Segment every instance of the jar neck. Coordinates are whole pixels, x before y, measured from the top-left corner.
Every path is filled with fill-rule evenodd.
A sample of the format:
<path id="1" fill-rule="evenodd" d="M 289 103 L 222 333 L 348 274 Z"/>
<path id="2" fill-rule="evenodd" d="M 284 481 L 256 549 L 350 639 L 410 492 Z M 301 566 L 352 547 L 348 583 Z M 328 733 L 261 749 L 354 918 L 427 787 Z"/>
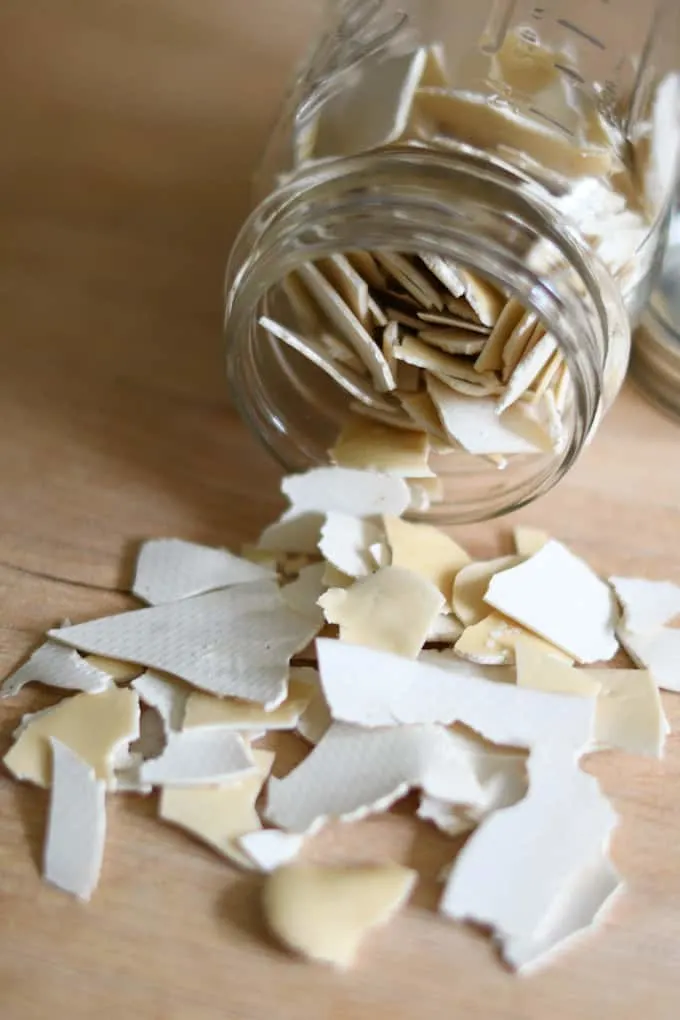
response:
<path id="1" fill-rule="evenodd" d="M 440 254 L 483 274 L 538 314 L 561 348 L 569 365 L 574 395 L 573 424 L 567 444 L 556 461 L 533 477 L 527 476 L 500 492 L 498 484 L 492 485 L 487 499 L 476 494 L 458 519 L 486 518 L 521 505 L 551 488 L 573 464 L 603 408 L 608 356 L 613 338 L 629 331 L 626 314 L 616 283 L 580 235 L 561 219 L 540 187 L 511 168 L 467 152 L 441 153 L 412 148 L 398 148 L 324 163 L 302 171 L 266 199 L 249 217 L 234 246 L 227 272 L 226 338 L 228 375 L 233 397 L 255 430 L 266 437 L 264 419 L 272 416 L 254 364 L 255 349 L 263 341 L 256 323 L 269 290 L 302 263 L 347 249 L 387 250 Z M 288 468 L 308 465 L 317 457 L 300 427 L 296 436 L 281 421 L 267 445 Z M 541 265 L 554 267 L 543 273 L 528 256 L 541 243 Z"/>

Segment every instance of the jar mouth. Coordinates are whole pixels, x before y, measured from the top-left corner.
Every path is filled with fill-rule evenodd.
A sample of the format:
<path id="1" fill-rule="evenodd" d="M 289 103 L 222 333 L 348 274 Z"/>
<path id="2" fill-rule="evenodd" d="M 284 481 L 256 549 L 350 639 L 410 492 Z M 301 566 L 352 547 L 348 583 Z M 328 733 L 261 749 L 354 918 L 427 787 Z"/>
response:
<path id="1" fill-rule="evenodd" d="M 277 346 L 258 324 L 260 314 L 266 314 L 282 279 L 303 264 L 336 253 L 360 249 L 443 255 L 487 278 L 538 316 L 564 353 L 571 377 L 571 403 L 566 440 L 558 453 L 512 455 L 505 470 L 483 458 L 460 452 L 437 456 L 436 469 L 445 485 L 445 499 L 427 511 L 426 518 L 454 524 L 497 516 L 523 505 L 552 488 L 574 464 L 600 414 L 609 344 L 614 331 L 628 331 L 627 318 L 616 283 L 579 234 L 560 221 L 546 194 L 510 167 L 464 152 L 442 153 L 408 147 L 323 163 L 302 171 L 260 205 L 245 224 L 234 247 L 227 271 L 226 333 L 228 382 L 240 414 L 287 470 L 300 470 L 325 462 L 346 414 L 347 401 L 341 391 L 300 355 Z M 547 274 L 527 256 L 539 247 L 546 264 L 557 268 Z"/>

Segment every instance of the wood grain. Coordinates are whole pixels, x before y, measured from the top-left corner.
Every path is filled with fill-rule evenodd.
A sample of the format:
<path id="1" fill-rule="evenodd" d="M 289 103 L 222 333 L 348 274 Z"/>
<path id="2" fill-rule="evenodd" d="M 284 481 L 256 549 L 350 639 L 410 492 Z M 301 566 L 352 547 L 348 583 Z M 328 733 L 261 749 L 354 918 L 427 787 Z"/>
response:
<path id="1" fill-rule="evenodd" d="M 5 676 L 55 620 L 83 619 L 125 607 L 131 548 L 143 536 L 168 535 L 232 545 L 251 538 L 278 511 L 277 472 L 225 401 L 220 333 L 222 271 L 230 242 L 248 207 L 247 184 L 291 63 L 314 26 L 315 2 L 180 0 L 5 0 L 0 9 L 0 342 L 3 354 L 0 375 L 0 672 Z M 0 776 L 0 1014 L 4 1020 L 42 1020 L 49 1015 L 108 1020 L 266 1020 L 376 1020 L 459 1016 L 479 1020 L 673 1020 L 680 1006 L 680 740 L 671 735 L 664 764 L 601 753 L 588 763 L 622 813 L 613 851 L 629 889 L 604 932 L 536 977 L 519 981 L 501 967 L 487 939 L 436 917 L 436 874 L 452 853 L 451 843 L 402 812 L 322 833 L 309 852 L 362 860 L 382 853 L 418 867 L 425 876 L 410 908 L 368 944 L 357 969 L 345 977 L 293 961 L 271 944 L 261 928 L 258 877 L 239 875 L 207 849 L 156 821 L 154 799 L 110 798 L 108 842 L 102 884 L 88 908 L 42 885 L 38 874 L 46 795 Z M 576 470 L 558 490 L 518 516 L 556 533 L 603 571 L 680 580 L 680 432 L 627 390 Z M 460 536 L 478 554 L 507 548 L 510 521 L 463 529 Z M 51 700 L 29 690 L 0 710 L 1 750 L 20 715 Z M 680 698 L 663 696 L 674 729 L 680 728 Z"/>

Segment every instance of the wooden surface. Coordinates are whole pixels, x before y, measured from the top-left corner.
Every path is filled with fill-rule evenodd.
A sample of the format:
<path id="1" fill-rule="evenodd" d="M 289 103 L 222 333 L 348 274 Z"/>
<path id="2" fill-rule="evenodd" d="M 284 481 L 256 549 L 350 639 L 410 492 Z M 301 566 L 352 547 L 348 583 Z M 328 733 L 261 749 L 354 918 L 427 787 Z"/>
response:
<path id="1" fill-rule="evenodd" d="M 277 471 L 226 404 L 221 355 L 221 277 L 228 246 L 247 209 L 247 182 L 291 61 L 313 25 L 314 0 L 193 0 L 5 0 L 0 7 L 0 345 L 0 479 L 0 671 L 4 677 L 50 625 L 67 616 L 76 621 L 124 607 L 131 548 L 140 537 L 168 535 L 238 546 L 278 512 Z M 236 873 L 207 849 L 155 820 L 153 799 L 110 798 L 108 841 L 102 883 L 87 908 L 41 884 L 38 869 L 46 803 L 45 794 L 0 775 L 0 1016 L 5 1020 L 57 1017 L 149 1020 L 403 1020 L 458 1017 L 476 1020 L 671 1020 L 680 1014 L 680 739 L 671 735 L 664 764 L 602 753 L 589 763 L 622 815 L 613 853 L 629 888 L 604 932 L 536 977 L 519 980 L 502 969 L 487 939 L 437 918 L 435 874 L 451 855 L 451 843 L 403 814 L 330 831 L 317 839 L 311 853 L 362 859 L 386 853 L 420 868 L 426 876 L 407 911 L 368 943 L 358 968 L 344 978 L 290 959 L 263 936 L 258 904 L 259 879 Z M 680 431 L 627 391 L 569 481 L 520 516 L 557 534 L 603 571 L 680 580 Z M 509 521 L 464 530 L 462 536 L 478 554 L 507 548 Z M 1 750 L 22 713 L 50 702 L 49 696 L 26 692 L 0 710 Z M 663 696 L 674 729 L 680 727 L 680 696 Z"/>

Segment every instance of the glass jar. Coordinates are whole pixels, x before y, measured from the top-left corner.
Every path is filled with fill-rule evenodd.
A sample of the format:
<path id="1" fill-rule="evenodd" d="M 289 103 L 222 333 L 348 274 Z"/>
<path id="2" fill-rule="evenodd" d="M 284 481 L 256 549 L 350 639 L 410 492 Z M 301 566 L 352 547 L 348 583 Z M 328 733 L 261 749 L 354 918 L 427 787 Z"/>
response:
<path id="1" fill-rule="evenodd" d="M 629 356 L 630 326 L 645 305 L 658 263 L 677 175 L 680 129 L 678 77 L 671 72 L 680 57 L 680 11 L 674 0 L 656 5 L 588 1 L 536 6 L 502 0 L 472 5 L 430 0 L 397 5 L 385 0 L 338 0 L 329 4 L 325 31 L 295 79 L 257 178 L 257 205 L 234 245 L 227 272 L 227 367 L 231 391 L 243 416 L 287 469 L 303 469 L 330 459 L 359 466 L 385 466 L 385 444 L 394 443 L 394 470 L 409 475 L 404 447 L 416 447 L 427 432 L 429 467 L 413 473 L 414 511 L 449 522 L 481 519 L 514 509 L 551 488 L 573 464 L 623 382 Z"/>

